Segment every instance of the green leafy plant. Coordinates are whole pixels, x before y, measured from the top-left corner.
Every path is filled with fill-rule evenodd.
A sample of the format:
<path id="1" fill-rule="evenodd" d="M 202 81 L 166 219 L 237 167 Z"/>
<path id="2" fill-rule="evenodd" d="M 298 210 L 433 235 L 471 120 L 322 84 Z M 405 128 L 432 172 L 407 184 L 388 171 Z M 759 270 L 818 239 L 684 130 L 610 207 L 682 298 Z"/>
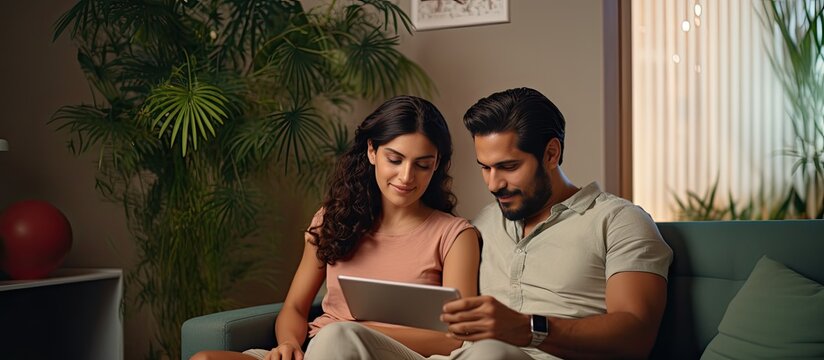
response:
<path id="1" fill-rule="evenodd" d="M 765 28 L 780 39 L 777 46 L 768 45 L 771 64 L 780 81 L 789 101 L 788 122 L 792 129 L 793 140 L 779 153 L 792 159 L 791 173 L 787 177 L 787 184 L 780 199 L 763 199 L 763 194 L 759 194 L 759 201 L 750 200 L 746 206 L 736 206 L 730 193 L 728 204 L 718 206 L 715 202 L 716 183 L 702 196 L 689 191 L 685 199 L 676 198 L 680 218 L 688 220 L 816 218 L 824 218 L 824 50 L 824 0 L 803 1 L 763 0 L 761 4 L 761 19 Z"/>
<path id="2" fill-rule="evenodd" d="M 93 103 L 62 106 L 50 121 L 71 136 L 67 146 L 74 153 L 96 152 L 98 156 L 96 187 L 105 199 L 122 205 L 139 254 L 137 265 L 127 272 L 126 286 L 129 304 L 148 307 L 157 326 L 150 357 L 179 358 L 179 325 L 190 317 L 217 311 L 232 305 L 229 292 L 236 283 L 250 277 L 266 279 L 261 258 L 272 254 L 255 239 L 261 218 L 262 197 L 255 185 L 275 167 L 281 174 L 296 171 L 303 190 L 321 190 L 330 164 L 350 140 L 346 126 L 338 120 L 357 99 L 381 99 L 400 92 L 430 96 L 435 87 L 425 73 L 397 50 L 399 31 L 410 31 L 410 19 L 390 0 L 333 1 L 306 11 L 299 1 L 245 0 L 80 0 L 55 23 L 54 39 L 67 34 L 79 48 L 77 58 L 92 90 Z"/>
<path id="3" fill-rule="evenodd" d="M 718 183 L 717 180 L 705 194 L 700 195 L 692 191 L 688 191 L 684 200 L 674 195 L 674 199 L 678 207 L 678 215 L 681 220 L 700 221 L 718 219 L 722 219 L 729 213 L 729 209 L 725 209 L 716 205 L 716 199 Z"/>
<path id="4" fill-rule="evenodd" d="M 741 220 L 773 220 L 784 219 L 795 213 L 803 211 L 805 205 L 796 193 L 794 188 L 790 187 L 790 194 L 777 202 L 767 198 L 763 191 L 758 192 L 758 198 L 751 198 L 741 203 L 735 200 L 733 194 L 729 193 L 725 201 L 718 199 L 718 179 L 716 179 L 711 187 L 707 189 L 705 193 L 701 194 L 689 190 L 683 199 L 673 194 L 677 206 L 676 210 L 677 218 L 683 221 Z"/>
<path id="5" fill-rule="evenodd" d="M 794 2 L 770 0 L 762 3 L 765 26 L 781 39 L 781 46 L 770 53 L 770 60 L 781 82 L 791 106 L 788 112 L 789 121 L 793 128 L 794 141 L 790 146 L 783 150 L 782 154 L 793 159 L 792 174 L 793 187 L 787 194 L 787 199 L 795 198 L 804 202 L 803 209 L 796 215 L 800 217 L 819 218 L 824 217 L 824 53 L 822 47 L 824 32 L 824 1 L 798 1 Z"/>

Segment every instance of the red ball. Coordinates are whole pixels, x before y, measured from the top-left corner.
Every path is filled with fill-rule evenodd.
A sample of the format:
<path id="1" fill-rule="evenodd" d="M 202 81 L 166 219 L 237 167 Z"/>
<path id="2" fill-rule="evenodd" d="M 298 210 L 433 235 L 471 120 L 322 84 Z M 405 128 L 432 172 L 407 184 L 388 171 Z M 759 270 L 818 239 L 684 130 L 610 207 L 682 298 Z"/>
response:
<path id="1" fill-rule="evenodd" d="M 72 233 L 70 224 L 66 217 L 56 208 L 47 202 L 34 200 L 26 200 L 12 204 L 0 214 L 0 268 L 4 271 L 13 279 L 39 279 L 47 276 L 61 265 L 72 244 Z"/>

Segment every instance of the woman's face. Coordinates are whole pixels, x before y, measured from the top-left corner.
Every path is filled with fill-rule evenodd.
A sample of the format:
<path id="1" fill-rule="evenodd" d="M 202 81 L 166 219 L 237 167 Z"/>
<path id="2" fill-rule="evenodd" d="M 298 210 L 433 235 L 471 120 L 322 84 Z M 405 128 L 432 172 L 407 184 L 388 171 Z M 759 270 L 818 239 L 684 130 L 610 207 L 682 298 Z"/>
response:
<path id="1" fill-rule="evenodd" d="M 390 207 L 403 208 L 417 204 L 428 186 L 438 164 L 438 152 L 436 147 L 427 137 L 420 133 L 412 133 L 398 136 L 391 141 L 374 149 L 370 140 L 367 153 L 370 163 L 375 166 L 375 176 L 382 195 L 384 209 Z"/>

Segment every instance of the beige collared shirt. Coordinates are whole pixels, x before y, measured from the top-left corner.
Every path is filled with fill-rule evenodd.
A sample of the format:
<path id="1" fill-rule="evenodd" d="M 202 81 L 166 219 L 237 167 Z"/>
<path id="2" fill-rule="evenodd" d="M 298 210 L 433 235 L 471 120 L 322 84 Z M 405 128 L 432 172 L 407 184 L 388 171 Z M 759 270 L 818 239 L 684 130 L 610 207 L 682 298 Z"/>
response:
<path id="1" fill-rule="evenodd" d="M 523 221 L 511 221 L 504 218 L 497 203 L 486 206 L 473 222 L 483 237 L 482 261 L 480 268 L 480 293 L 486 295 L 491 295 L 514 310 L 524 313 L 547 315 L 564 318 L 579 318 L 606 313 L 605 296 L 606 280 L 615 273 L 627 271 L 651 272 L 666 278 L 673 252 L 662 238 L 650 216 L 641 208 L 624 199 L 602 191 L 597 183 L 593 182 L 566 200 L 552 207 L 549 217 L 537 225 L 532 233 L 523 238 Z M 525 349 L 534 358 L 553 358 L 535 349 Z"/>

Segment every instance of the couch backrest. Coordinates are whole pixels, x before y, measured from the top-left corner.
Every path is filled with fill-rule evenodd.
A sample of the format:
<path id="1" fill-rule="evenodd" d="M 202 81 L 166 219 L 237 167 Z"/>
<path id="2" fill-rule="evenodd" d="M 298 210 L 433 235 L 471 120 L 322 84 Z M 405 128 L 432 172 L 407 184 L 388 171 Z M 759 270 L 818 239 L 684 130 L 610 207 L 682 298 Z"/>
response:
<path id="1" fill-rule="evenodd" d="M 784 264 L 803 275 L 824 284 L 824 220 L 787 220 L 783 221 L 729 221 L 657 223 L 664 240 L 673 248 L 674 258 L 669 275 L 667 307 L 652 358 L 659 359 L 697 359 L 711 339 L 717 334 L 717 327 L 728 305 L 749 275 L 756 262 L 764 255 Z"/>

